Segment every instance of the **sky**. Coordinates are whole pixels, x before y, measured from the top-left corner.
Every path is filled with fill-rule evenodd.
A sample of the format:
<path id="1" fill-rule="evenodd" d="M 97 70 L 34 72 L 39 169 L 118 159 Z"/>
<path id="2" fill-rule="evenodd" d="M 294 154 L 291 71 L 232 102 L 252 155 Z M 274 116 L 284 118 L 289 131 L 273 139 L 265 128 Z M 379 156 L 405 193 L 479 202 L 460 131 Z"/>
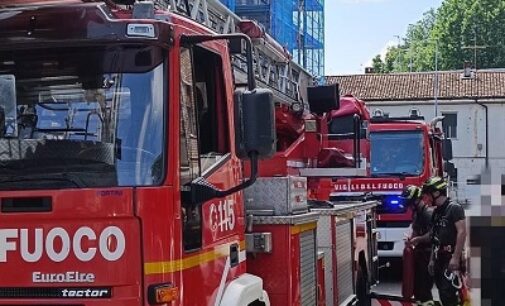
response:
<path id="1" fill-rule="evenodd" d="M 432 7 L 438 8 L 444 0 L 325 0 L 325 75 L 339 75 L 364 73 L 364 68 L 371 64 L 371 59 L 378 54 L 384 54 L 388 46 L 399 44 L 397 36 L 404 37 L 409 24 L 415 23 L 421 18 L 423 13 Z"/>

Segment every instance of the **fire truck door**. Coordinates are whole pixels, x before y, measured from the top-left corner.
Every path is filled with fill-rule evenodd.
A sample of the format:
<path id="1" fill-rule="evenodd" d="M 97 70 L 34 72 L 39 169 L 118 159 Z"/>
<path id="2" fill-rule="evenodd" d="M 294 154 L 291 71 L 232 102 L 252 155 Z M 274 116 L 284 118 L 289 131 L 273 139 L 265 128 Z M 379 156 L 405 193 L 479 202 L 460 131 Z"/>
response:
<path id="1" fill-rule="evenodd" d="M 181 81 L 180 134 L 180 180 L 182 186 L 201 176 L 218 188 L 224 190 L 239 184 L 240 163 L 231 153 L 230 102 L 226 99 L 231 90 L 227 90 L 225 81 L 226 75 L 223 69 L 223 59 L 219 53 L 199 46 L 181 49 Z M 238 223 L 243 221 L 237 193 L 223 198 L 214 199 L 200 205 L 182 202 L 183 230 L 183 248 L 187 257 L 200 253 L 199 269 L 188 269 L 188 278 L 206 280 L 198 285 L 203 288 L 202 296 L 210 295 L 216 303 L 221 299 L 226 283 L 239 273 L 239 263 L 245 260 L 245 253 L 240 247 L 242 238 Z M 202 301 L 210 299 L 188 294 L 184 299 L 188 304 L 203 305 Z"/>

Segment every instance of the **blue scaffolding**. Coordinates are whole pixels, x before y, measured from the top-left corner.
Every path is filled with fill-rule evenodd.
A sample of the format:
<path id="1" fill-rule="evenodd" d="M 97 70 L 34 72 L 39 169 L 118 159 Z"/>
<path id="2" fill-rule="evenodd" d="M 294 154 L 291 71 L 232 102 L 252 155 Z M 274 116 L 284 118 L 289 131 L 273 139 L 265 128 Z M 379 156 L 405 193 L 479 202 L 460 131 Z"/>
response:
<path id="1" fill-rule="evenodd" d="M 295 61 L 314 75 L 319 76 L 324 76 L 324 0 L 220 0 L 238 15 L 247 19 L 253 19 L 261 23 L 274 38 L 290 51 Z"/>
<path id="2" fill-rule="evenodd" d="M 235 10 L 235 4 L 236 0 L 220 0 L 220 1 L 233 11 Z"/>

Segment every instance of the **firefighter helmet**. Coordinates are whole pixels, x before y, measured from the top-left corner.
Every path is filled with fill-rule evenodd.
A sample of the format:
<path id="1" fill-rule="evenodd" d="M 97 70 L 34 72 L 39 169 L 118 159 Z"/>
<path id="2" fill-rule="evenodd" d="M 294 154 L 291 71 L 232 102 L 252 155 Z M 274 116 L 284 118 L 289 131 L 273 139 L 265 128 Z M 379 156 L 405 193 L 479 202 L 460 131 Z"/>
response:
<path id="1" fill-rule="evenodd" d="M 447 187 L 447 182 L 442 178 L 437 176 L 429 178 L 423 185 L 422 190 L 423 193 L 429 193 L 437 191 L 445 191 Z"/>
<path id="2" fill-rule="evenodd" d="M 401 195 L 399 196 L 402 198 L 408 200 L 412 200 L 417 199 L 421 197 L 421 188 L 417 186 L 413 185 L 407 185 L 403 190 Z"/>

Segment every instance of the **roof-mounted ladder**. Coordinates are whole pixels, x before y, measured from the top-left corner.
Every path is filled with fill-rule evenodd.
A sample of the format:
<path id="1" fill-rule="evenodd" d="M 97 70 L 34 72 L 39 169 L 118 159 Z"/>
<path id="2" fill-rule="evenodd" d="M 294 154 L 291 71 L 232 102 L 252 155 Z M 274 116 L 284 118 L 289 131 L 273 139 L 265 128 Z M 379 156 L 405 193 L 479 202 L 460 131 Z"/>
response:
<path id="1" fill-rule="evenodd" d="M 258 86 L 270 88 L 274 93 L 275 102 L 284 104 L 303 103 L 305 108 L 308 109 L 306 88 L 315 84 L 315 78 L 291 59 L 291 55 L 282 46 L 266 33 L 262 33 L 258 36 L 251 37 L 254 45 L 254 59 L 255 73 Z M 218 0 L 182 0 L 158 0 L 154 2 L 159 8 L 168 9 L 175 13 L 184 15 L 208 27 L 221 34 L 240 33 L 240 25 L 250 21 L 242 19 Z M 233 55 L 233 62 L 237 84 L 245 84 L 247 79 L 245 56 Z M 189 17 L 186 3 L 190 4 Z"/>

